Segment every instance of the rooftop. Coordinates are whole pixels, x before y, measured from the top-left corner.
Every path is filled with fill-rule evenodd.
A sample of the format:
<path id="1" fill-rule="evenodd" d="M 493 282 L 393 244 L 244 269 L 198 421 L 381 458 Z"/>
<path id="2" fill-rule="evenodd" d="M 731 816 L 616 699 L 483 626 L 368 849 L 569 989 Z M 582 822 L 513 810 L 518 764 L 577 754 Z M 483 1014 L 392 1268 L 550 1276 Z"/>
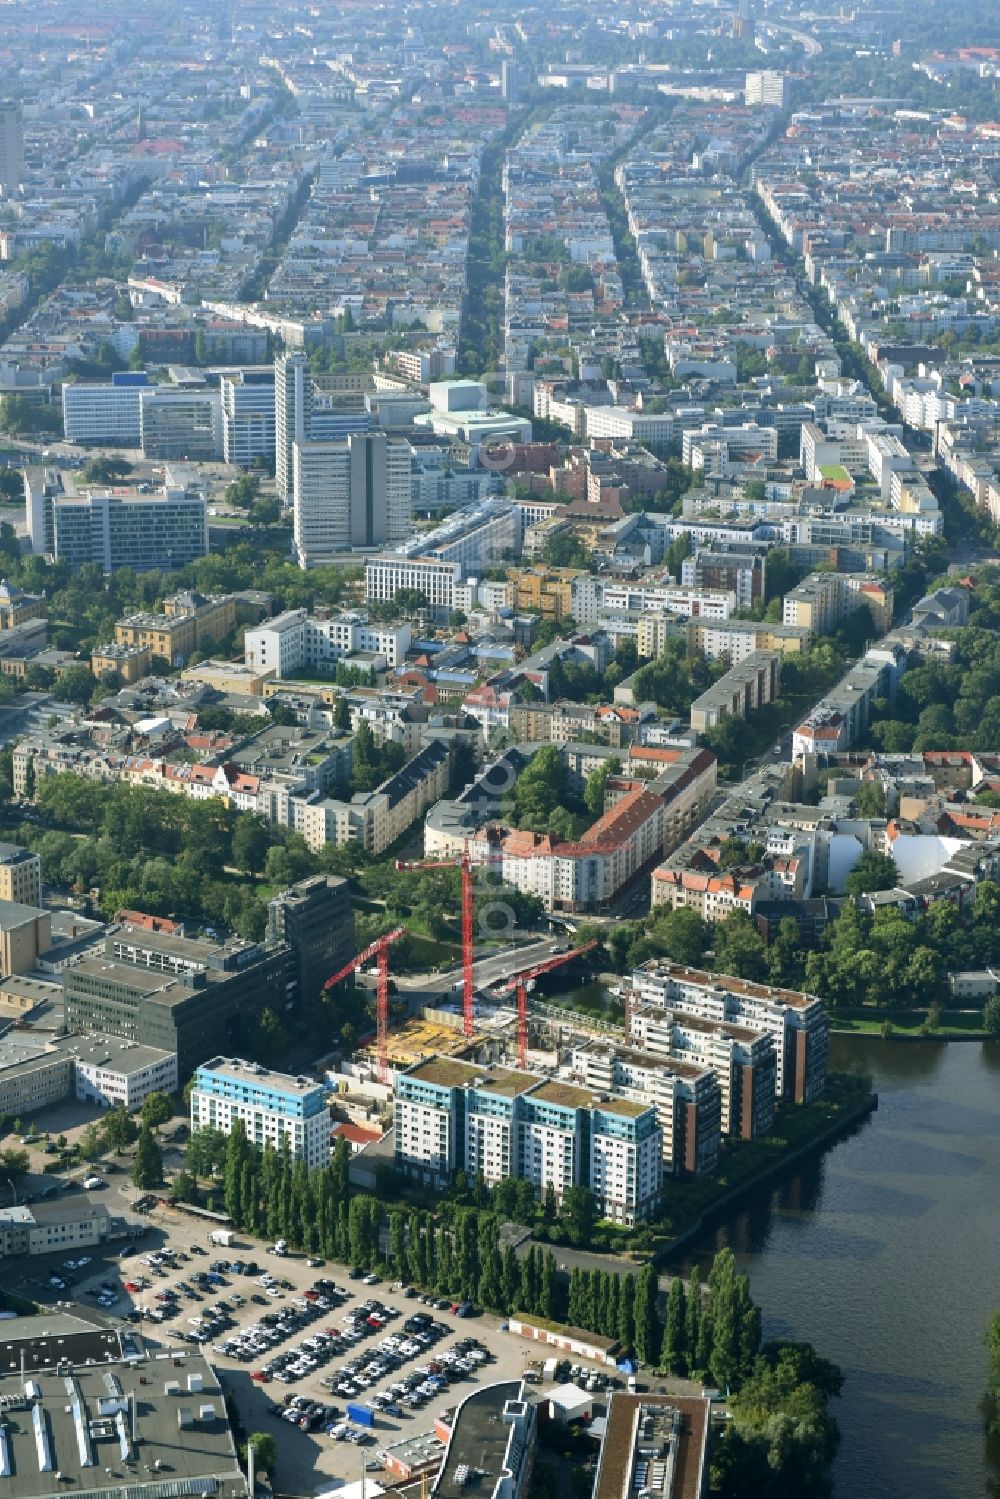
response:
<path id="1" fill-rule="evenodd" d="M 69 1482 L 75 1494 L 90 1494 L 105 1499 L 126 1494 L 135 1499 L 167 1499 L 214 1494 L 223 1499 L 242 1499 L 247 1486 L 237 1464 L 234 1444 L 217 1378 L 203 1356 L 173 1353 L 153 1360 L 108 1361 L 110 1350 L 95 1329 L 93 1347 L 99 1362 L 88 1364 L 72 1342 L 66 1349 L 67 1364 L 60 1370 L 35 1368 L 26 1388 L 18 1371 L 0 1379 L 0 1399 L 5 1405 L 4 1439 L 0 1448 L 11 1491 L 28 1499 L 45 1499 L 63 1493 Z M 5 1345 L 5 1357 L 19 1363 L 20 1346 Z"/>
<path id="2" fill-rule="evenodd" d="M 607 1418 L 607 1428 L 592 1499 L 628 1499 L 638 1486 L 653 1499 L 699 1499 L 703 1492 L 709 1425 L 709 1403 L 706 1399 L 659 1396 L 613 1394 Z M 633 1478 L 640 1448 L 646 1473 L 641 1487 Z"/>
<path id="3" fill-rule="evenodd" d="M 464 1499 L 468 1485 L 468 1473 L 474 1472 L 477 1492 L 485 1496 L 494 1493 L 505 1471 L 511 1427 L 504 1419 L 504 1407 L 508 1401 L 519 1401 L 522 1385 L 515 1380 L 478 1389 L 461 1402 L 458 1408 L 444 1463 L 433 1488 L 434 1499 Z"/>

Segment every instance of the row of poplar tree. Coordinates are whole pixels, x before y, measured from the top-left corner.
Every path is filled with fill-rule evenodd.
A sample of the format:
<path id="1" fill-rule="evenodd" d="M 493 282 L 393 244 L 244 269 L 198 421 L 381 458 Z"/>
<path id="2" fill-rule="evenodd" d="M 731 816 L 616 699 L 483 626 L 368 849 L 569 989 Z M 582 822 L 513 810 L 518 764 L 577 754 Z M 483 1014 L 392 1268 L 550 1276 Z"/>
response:
<path id="1" fill-rule="evenodd" d="M 382 1269 L 431 1293 L 466 1299 L 504 1316 L 518 1312 L 569 1325 L 612 1340 L 646 1364 L 675 1373 L 708 1377 L 721 1386 L 735 1388 L 750 1371 L 760 1347 L 760 1314 L 750 1297 L 747 1276 L 737 1275 L 731 1251 L 719 1252 L 703 1287 L 696 1268 L 686 1288 L 679 1278 L 672 1282 L 663 1319 L 658 1310 L 658 1275 L 651 1264 L 632 1274 L 574 1268 L 567 1284 L 560 1278 L 554 1252 L 535 1244 L 520 1258 L 502 1236 L 503 1217 L 493 1212 L 441 1202 L 436 1213 L 389 1207 L 372 1195 L 350 1191 L 347 1142 L 339 1141 L 329 1166 L 311 1169 L 270 1146 L 259 1152 L 237 1123 L 226 1142 L 223 1172 L 225 1208 L 236 1228 L 260 1238 L 282 1238 L 303 1251 L 369 1269 Z"/>

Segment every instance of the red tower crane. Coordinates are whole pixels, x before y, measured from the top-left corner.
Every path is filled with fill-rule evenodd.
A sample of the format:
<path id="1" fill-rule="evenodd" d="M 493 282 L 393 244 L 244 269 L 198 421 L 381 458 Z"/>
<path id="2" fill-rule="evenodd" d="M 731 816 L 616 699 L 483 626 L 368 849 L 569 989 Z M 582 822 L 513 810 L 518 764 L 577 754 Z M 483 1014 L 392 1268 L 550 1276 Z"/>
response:
<path id="1" fill-rule="evenodd" d="M 376 1040 L 379 1082 L 385 1084 L 388 1079 L 388 1047 L 387 1043 L 389 1010 L 389 949 L 392 943 L 405 935 L 405 927 L 397 927 L 377 938 L 324 983 L 324 990 L 328 990 L 356 971 L 374 955 L 377 961 L 376 1017 Z"/>
<path id="2" fill-rule="evenodd" d="M 462 958 L 462 987 L 463 1033 L 470 1038 L 474 1031 L 474 963 L 472 861 L 466 844 L 460 857 L 440 860 L 396 861 L 396 869 L 404 870 L 439 869 L 459 866 L 461 872 Z M 477 859 L 477 863 L 490 861 Z"/>
<path id="3" fill-rule="evenodd" d="M 502 986 L 502 992 L 517 991 L 518 1009 L 518 1067 L 523 1070 L 526 1066 L 527 1058 L 527 983 L 544 974 L 554 970 L 593 949 L 598 944 L 595 939 L 569 952 L 558 954 L 520 973 L 512 980 Z"/>

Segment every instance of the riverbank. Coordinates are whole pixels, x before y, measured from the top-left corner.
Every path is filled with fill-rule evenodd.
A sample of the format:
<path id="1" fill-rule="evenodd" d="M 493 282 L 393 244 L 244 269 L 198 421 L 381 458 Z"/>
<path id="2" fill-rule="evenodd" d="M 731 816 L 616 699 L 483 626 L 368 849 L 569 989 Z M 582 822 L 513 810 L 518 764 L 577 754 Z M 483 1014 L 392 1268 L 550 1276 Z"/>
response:
<path id="1" fill-rule="evenodd" d="M 671 1188 L 668 1199 L 669 1209 L 656 1226 L 668 1225 L 673 1234 L 668 1241 L 656 1245 L 652 1257 L 657 1266 L 676 1255 L 719 1217 L 725 1215 L 747 1197 L 786 1175 L 807 1158 L 825 1149 L 846 1135 L 878 1108 L 878 1097 L 866 1080 L 846 1074 L 831 1074 L 826 1096 L 812 1105 L 783 1106 L 776 1121 L 776 1134 L 754 1142 L 733 1142 L 724 1153 L 721 1170 L 708 1180 L 679 1183 Z"/>
<path id="2" fill-rule="evenodd" d="M 831 1018 L 830 1033 L 838 1035 L 872 1036 L 887 1040 L 987 1041 L 994 1038 L 982 1026 L 983 1013 L 981 1009 L 941 1010 L 937 1026 L 927 1027 L 928 1013 L 923 1010 L 904 1010 L 873 1016 L 870 1012 L 854 1011 L 839 1012 Z M 887 1023 L 892 1028 L 887 1033 L 883 1029 Z"/>

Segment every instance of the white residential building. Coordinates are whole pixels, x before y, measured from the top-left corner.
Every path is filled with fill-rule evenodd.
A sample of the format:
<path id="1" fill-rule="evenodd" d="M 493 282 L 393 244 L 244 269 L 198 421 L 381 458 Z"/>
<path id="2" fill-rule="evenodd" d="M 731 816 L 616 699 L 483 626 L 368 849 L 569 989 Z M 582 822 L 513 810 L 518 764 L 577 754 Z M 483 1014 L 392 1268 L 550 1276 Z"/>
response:
<path id="1" fill-rule="evenodd" d="M 260 1149 L 269 1144 L 279 1151 L 286 1143 L 292 1159 L 302 1159 L 309 1168 L 328 1164 L 330 1153 L 331 1116 L 322 1086 L 305 1077 L 293 1077 L 238 1059 L 216 1057 L 196 1070 L 190 1097 L 192 1133 L 205 1128 L 215 1128 L 229 1135 L 237 1119 L 242 1121 L 248 1141 Z"/>
<path id="2" fill-rule="evenodd" d="M 364 612 L 353 612 L 322 618 L 309 616 L 304 608 L 287 611 L 245 632 L 245 665 L 261 672 L 271 671 L 277 679 L 290 677 L 305 668 L 321 667 L 358 652 L 379 656 L 388 668 L 394 669 L 404 661 L 410 645 L 411 631 L 409 624 L 394 625 L 371 622 Z"/>

